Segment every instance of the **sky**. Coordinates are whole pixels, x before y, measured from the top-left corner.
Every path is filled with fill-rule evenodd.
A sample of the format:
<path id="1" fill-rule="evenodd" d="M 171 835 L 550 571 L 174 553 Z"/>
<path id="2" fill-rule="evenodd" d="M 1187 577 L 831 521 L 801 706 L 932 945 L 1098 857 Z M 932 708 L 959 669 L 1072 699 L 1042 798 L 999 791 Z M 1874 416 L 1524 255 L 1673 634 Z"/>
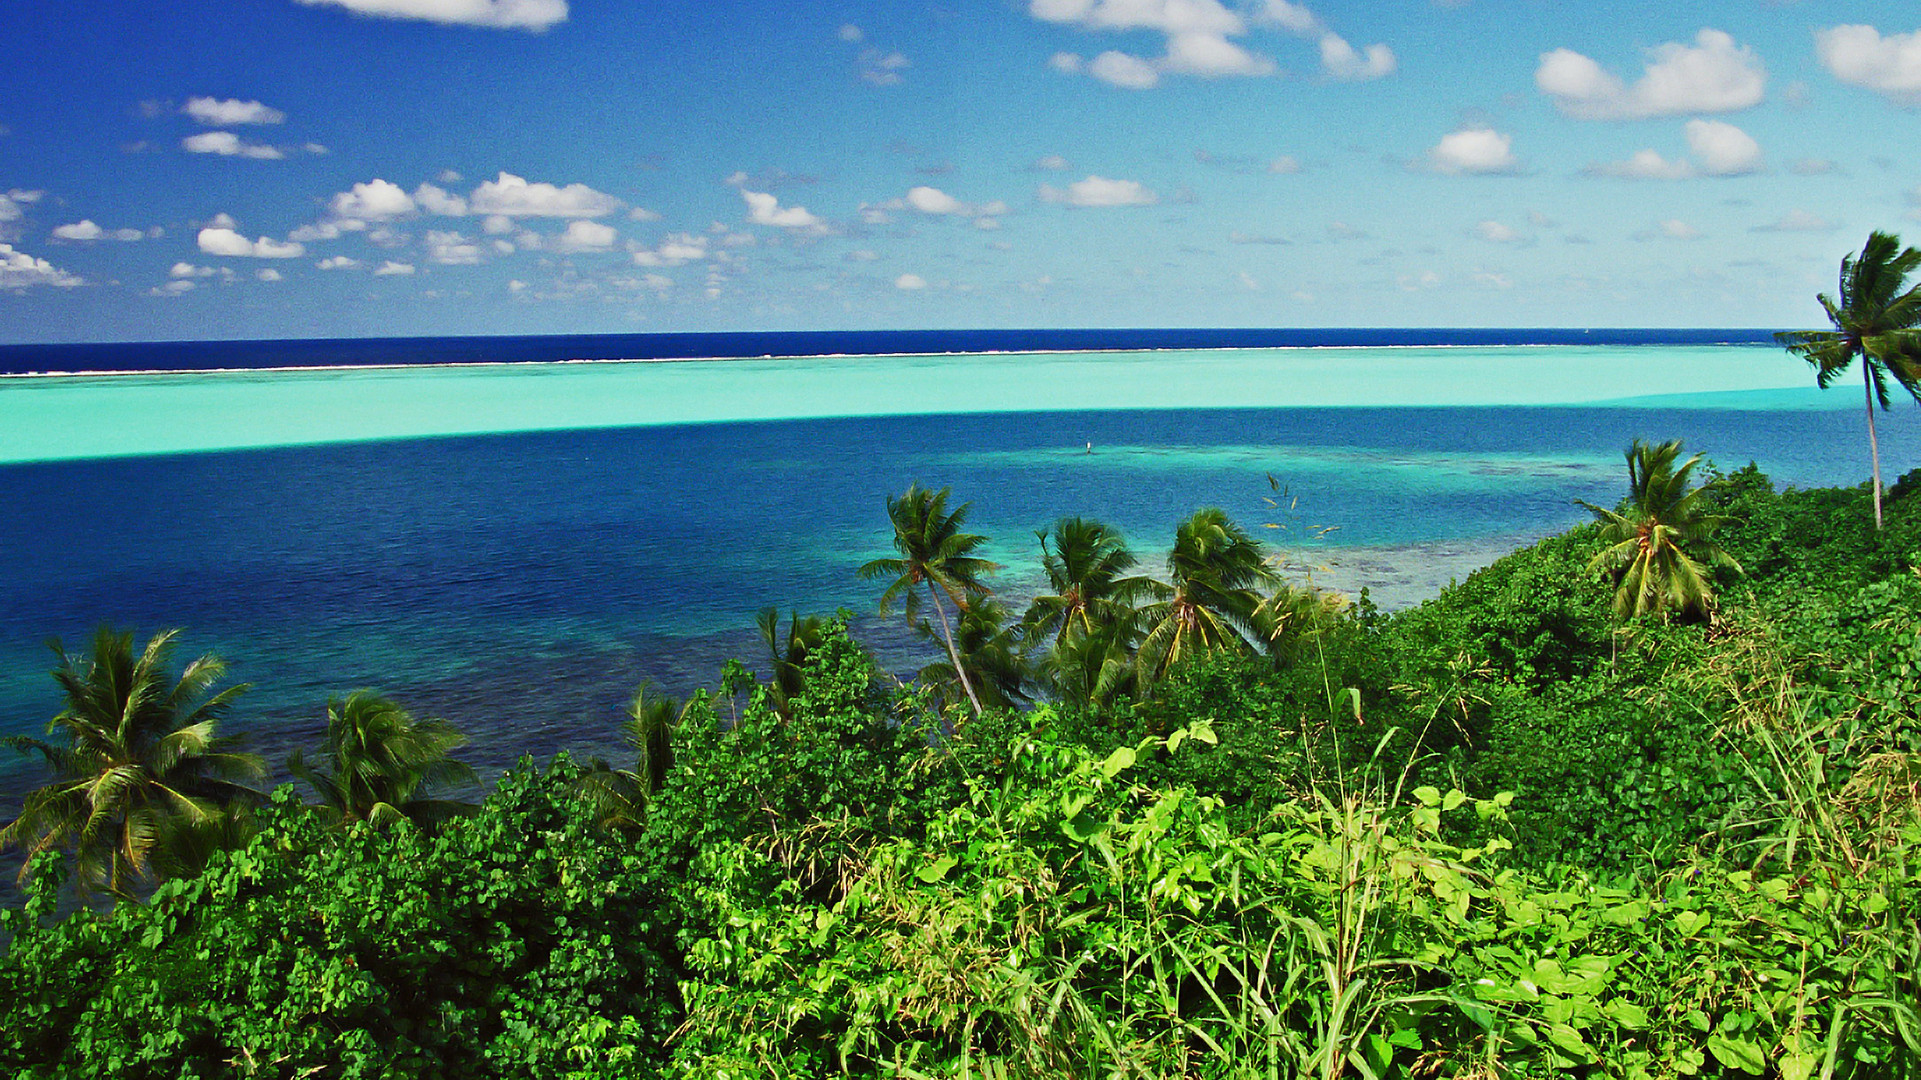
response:
<path id="1" fill-rule="evenodd" d="M 1921 10 L 1910 4 L 1706 0 L 1688 5 L 1524 0 L 845 0 L 662 0 L 178 0 L 165 4 L 14 3 L 0 88 L 0 343 L 609 332 L 1008 327 L 1777 327 L 1822 325 L 1815 294 L 1833 290 L 1840 260 L 1874 231 L 1921 231 Z"/>

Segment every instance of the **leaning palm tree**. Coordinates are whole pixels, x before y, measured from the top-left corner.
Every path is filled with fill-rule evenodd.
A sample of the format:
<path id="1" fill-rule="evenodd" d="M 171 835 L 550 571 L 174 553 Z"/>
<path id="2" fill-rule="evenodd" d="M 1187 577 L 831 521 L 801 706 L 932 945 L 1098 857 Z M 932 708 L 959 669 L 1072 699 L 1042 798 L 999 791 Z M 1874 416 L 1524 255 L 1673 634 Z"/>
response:
<path id="1" fill-rule="evenodd" d="M 1703 456 L 1697 453 L 1676 467 L 1682 444 L 1678 439 L 1651 446 L 1636 438 L 1626 452 L 1630 478 L 1629 497 L 1617 511 L 1576 500 L 1599 520 L 1605 548 L 1588 563 L 1588 571 L 1605 570 L 1613 576 L 1616 586 L 1614 608 L 1618 616 L 1630 617 L 1674 611 L 1685 617 L 1706 617 L 1714 600 L 1707 566 L 1716 565 L 1740 570 L 1739 564 L 1713 541 L 1713 533 L 1729 519 L 1713 512 L 1706 500 L 1709 486 L 1690 488 L 1691 471 Z"/>
<path id="2" fill-rule="evenodd" d="M 1155 601 L 1141 610 L 1144 632 L 1137 654 L 1138 679 L 1144 686 L 1159 680 L 1175 664 L 1191 656 L 1247 648 L 1256 610 L 1263 600 L 1259 590 L 1275 583 L 1276 576 L 1266 559 L 1263 547 L 1217 508 L 1201 509 L 1177 528 L 1176 540 L 1168 559 L 1169 581 L 1152 583 L 1148 591 Z"/>
<path id="3" fill-rule="evenodd" d="M 326 738 L 320 752 L 325 761 L 325 770 L 308 763 L 304 754 L 297 752 L 288 759 L 289 770 L 314 790 L 328 810 L 344 823 L 365 822 L 382 829 L 404 819 L 428 827 L 473 812 L 472 803 L 428 797 L 430 791 L 474 784 L 473 769 L 446 756 L 468 740 L 443 719 L 417 719 L 393 701 L 366 689 L 328 701 Z"/>
<path id="4" fill-rule="evenodd" d="M 917 621 L 919 598 L 923 589 L 933 605 L 949 658 L 976 716 L 982 712 L 982 703 L 954 644 L 953 629 L 941 596 L 963 612 L 973 600 L 991 594 L 980 577 L 1001 567 L 972 553 L 987 541 L 984 536 L 960 531 L 970 504 L 962 504 L 950 513 L 945 509 L 950 489 L 931 492 L 914 484 L 902 497 L 886 499 L 887 512 L 894 529 L 893 543 L 900 557 L 871 560 L 856 571 L 862 579 L 893 578 L 878 603 L 882 613 L 889 611 L 896 600 L 905 597 L 904 612 L 910 623 Z"/>
<path id="5" fill-rule="evenodd" d="M 0 830 L 0 847 L 19 844 L 30 853 L 70 847 L 76 856 L 75 886 L 82 893 L 102 888 L 122 898 L 131 896 L 139 885 L 191 865 L 209 838 L 221 836 L 226 817 L 260 798 L 245 782 L 261 779 L 265 771 L 257 756 L 236 752 L 237 738 L 217 736 L 217 721 L 248 685 L 238 684 L 210 694 L 227 668 L 212 654 L 193 659 L 172 682 L 167 671 L 177 630 L 156 634 L 135 654 L 132 633 L 118 634 L 103 626 L 86 655 L 72 655 L 53 642 L 59 665 L 53 673 L 66 704 L 46 728 L 53 741 L 18 735 L 0 741 L 22 752 L 39 753 L 58 775 L 54 783 L 29 793 L 19 816 Z"/>
<path id="6" fill-rule="evenodd" d="M 637 752 L 635 769 L 618 769 L 597 757 L 576 783 L 576 790 L 595 807 L 599 822 L 606 827 L 626 830 L 637 829 L 644 825 L 646 806 L 665 785 L 673 764 L 673 734 L 689 708 L 655 691 L 652 683 L 643 679 L 627 709 L 627 719 L 622 726 L 623 741 Z"/>
<path id="7" fill-rule="evenodd" d="M 1022 647 L 1022 632 L 1018 624 L 1010 624 L 1006 608 L 990 599 L 969 605 L 959 616 L 954 639 L 966 678 L 985 706 L 1008 709 L 1028 699 L 1027 686 L 1031 668 Z M 918 675 L 921 684 L 932 688 L 942 707 L 958 704 L 964 695 L 958 694 L 961 684 L 954 667 L 945 659 L 923 667 Z M 935 633 L 924 620 L 916 628 L 916 633 L 930 641 Z"/>
<path id="8" fill-rule="evenodd" d="M 1132 603 L 1149 588 L 1146 578 L 1127 576 L 1137 561 L 1118 532 L 1098 521 L 1076 517 L 1060 519 L 1051 530 L 1036 531 L 1043 553 L 1043 566 L 1051 592 L 1033 597 L 1023 619 L 1023 627 L 1032 642 L 1051 637 L 1053 647 L 1059 648 L 1072 636 L 1089 634 L 1098 627 L 1123 623 L 1132 612 Z"/>
<path id="9" fill-rule="evenodd" d="M 1903 247 L 1895 235 L 1873 231 L 1859 255 L 1847 255 L 1841 263 L 1838 299 L 1822 293 L 1817 297 L 1835 329 L 1831 331 L 1801 331 L 1776 333 L 1777 341 L 1815 367 L 1817 384 L 1825 389 L 1860 356 L 1862 363 L 1868 436 L 1873 470 L 1873 500 L 1875 528 L 1882 529 L 1882 487 L 1874 414 L 1877 402 L 1882 410 L 1890 408 L 1889 379 L 1921 401 L 1921 307 L 1921 284 L 1910 286 L 1907 279 L 1921 264 L 1921 251 Z"/>

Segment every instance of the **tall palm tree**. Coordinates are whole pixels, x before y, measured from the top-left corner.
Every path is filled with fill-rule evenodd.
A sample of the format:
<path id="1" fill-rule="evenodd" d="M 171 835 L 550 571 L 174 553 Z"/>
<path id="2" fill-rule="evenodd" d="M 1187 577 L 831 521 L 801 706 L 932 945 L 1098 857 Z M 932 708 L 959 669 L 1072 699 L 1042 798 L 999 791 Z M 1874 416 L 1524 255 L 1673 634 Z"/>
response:
<path id="1" fill-rule="evenodd" d="M 1858 255 L 1849 254 L 1841 262 L 1838 299 L 1822 293 L 1817 297 L 1835 329 L 1831 331 L 1801 331 L 1776 333 L 1776 340 L 1815 367 L 1818 386 L 1826 388 L 1858 357 L 1862 359 L 1867 426 L 1873 470 L 1873 504 L 1876 530 L 1882 529 L 1882 488 L 1874 412 L 1877 402 L 1884 411 L 1890 407 L 1889 378 L 1921 401 L 1921 306 L 1921 284 L 1910 286 L 1907 279 L 1921 264 L 1921 251 L 1902 247 L 1898 237 L 1875 230 Z"/>
<path id="2" fill-rule="evenodd" d="M 83 893 L 101 887 L 120 897 L 130 897 L 139 885 L 195 861 L 194 851 L 222 830 L 224 816 L 260 798 L 246 783 L 265 776 L 260 758 L 236 751 L 237 738 L 217 736 L 217 721 L 248 685 L 240 684 L 209 694 L 226 673 L 225 664 L 212 654 L 194 659 L 171 682 L 168 672 L 176 629 L 155 634 L 136 655 L 131 634 L 100 628 L 87 655 L 70 654 L 53 642 L 59 665 L 52 673 L 61 690 L 65 707 L 48 723 L 47 734 L 63 736 L 55 742 L 16 735 L 0 741 L 20 751 L 40 754 L 58 775 L 54 783 L 28 794 L 20 816 L 0 830 L 0 846 L 22 845 L 29 853 L 71 847 L 76 855 L 75 887 Z"/>
<path id="3" fill-rule="evenodd" d="M 1613 575 L 1617 587 L 1613 605 L 1618 616 L 1631 617 L 1673 610 L 1685 616 L 1704 617 L 1713 605 L 1707 565 L 1727 566 L 1739 571 L 1739 564 L 1713 541 L 1713 533 L 1728 519 L 1706 504 L 1707 485 L 1690 489 L 1690 473 L 1703 456 L 1697 453 L 1676 467 L 1682 444 L 1678 439 L 1651 446 L 1636 438 L 1625 454 L 1629 468 L 1630 492 L 1621 512 L 1576 500 L 1600 521 L 1602 538 L 1608 545 L 1589 562 L 1588 570 L 1604 569 Z"/>
<path id="4" fill-rule="evenodd" d="M 655 691 L 652 682 L 643 679 L 627 709 L 627 719 L 622 726 L 623 740 L 638 753 L 634 770 L 617 769 L 597 757 L 577 781 L 576 790 L 594 804 L 602 825 L 618 829 L 637 829 L 644 823 L 646 806 L 665 785 L 673 764 L 673 734 L 689 707 Z"/>
<path id="5" fill-rule="evenodd" d="M 1141 610 L 1145 631 L 1136 656 L 1142 684 L 1150 684 L 1165 675 L 1168 669 L 1187 656 L 1246 648 L 1255 613 L 1263 600 L 1259 590 L 1275 584 L 1276 576 L 1266 560 L 1264 549 L 1218 508 L 1202 509 L 1178 526 L 1175 543 L 1168 559 L 1169 582 L 1152 582 L 1148 592 L 1156 601 Z"/>
<path id="6" fill-rule="evenodd" d="M 1057 649 L 1072 636 L 1090 634 L 1098 627 L 1124 622 L 1132 612 L 1132 602 L 1149 588 L 1146 578 L 1127 576 L 1137 561 L 1118 532 L 1098 521 L 1077 517 L 1060 519 L 1050 530 L 1036 531 L 1043 553 L 1043 567 L 1052 593 L 1034 596 L 1022 621 L 1031 641 L 1049 637 Z"/>
<path id="7" fill-rule="evenodd" d="M 949 658 L 976 716 L 982 712 L 982 704 L 955 646 L 952 626 L 941 600 L 943 595 L 961 612 L 974 600 L 992 593 L 980 577 L 1001 567 L 973 554 L 987 539 L 983 536 L 960 531 L 971 504 L 964 503 L 950 513 L 945 508 L 951 489 L 930 492 L 914 483 L 902 497 L 886 499 L 887 512 L 894 529 L 893 543 L 900 557 L 871 560 L 856 571 L 862 579 L 894 578 L 882 595 L 878 608 L 885 614 L 897 599 L 905 597 L 904 612 L 910 623 L 916 621 L 920 596 L 923 589 L 934 607 Z"/>
<path id="8" fill-rule="evenodd" d="M 365 821 L 380 829 L 404 819 L 429 827 L 473 811 L 472 803 L 427 797 L 428 791 L 474 784 L 475 778 L 472 768 L 447 756 L 449 752 L 467 743 L 467 738 L 442 719 L 417 719 L 393 701 L 366 689 L 328 701 L 326 738 L 320 752 L 326 763 L 325 771 L 310 765 L 300 751 L 288 758 L 288 769 L 312 788 L 327 807 L 344 822 Z"/>

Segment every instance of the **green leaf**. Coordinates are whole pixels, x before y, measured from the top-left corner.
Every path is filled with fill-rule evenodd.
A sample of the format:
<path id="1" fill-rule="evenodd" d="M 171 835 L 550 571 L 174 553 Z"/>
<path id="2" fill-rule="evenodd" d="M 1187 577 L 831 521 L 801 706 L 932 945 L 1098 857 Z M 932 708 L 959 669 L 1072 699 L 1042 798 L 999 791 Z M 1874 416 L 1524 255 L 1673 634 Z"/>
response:
<path id="1" fill-rule="evenodd" d="M 958 860 L 951 855 L 941 857 L 933 863 L 923 867 L 916 872 L 916 877 L 925 884 L 933 884 L 944 879 L 953 868 L 958 864 Z"/>
<path id="2" fill-rule="evenodd" d="M 1752 1040 L 1734 1038 L 1717 1032 L 1708 1036 L 1706 1048 L 1725 1066 L 1756 1075 L 1762 1075 L 1767 1069 L 1765 1053 L 1760 1044 Z"/>
<path id="3" fill-rule="evenodd" d="M 1547 1034 L 1549 1041 L 1556 1047 L 1570 1056 L 1584 1062 L 1595 1060 L 1592 1050 L 1576 1029 L 1564 1023 L 1555 1023 L 1548 1027 Z"/>
<path id="4" fill-rule="evenodd" d="M 1099 769 L 1103 776 L 1110 779 L 1119 773 L 1131 767 L 1136 763 L 1137 757 L 1136 751 L 1132 748 L 1123 746 L 1116 749 L 1100 764 Z"/>
<path id="5" fill-rule="evenodd" d="M 1645 1008 L 1637 1004 L 1624 1000 L 1616 999 L 1609 1001 L 1602 1006 L 1603 1013 L 1623 1027 L 1633 1030 L 1646 1030 L 1650 1025 L 1651 1019 Z"/>
<path id="6" fill-rule="evenodd" d="M 1412 793 L 1417 800 L 1425 807 L 1438 807 L 1442 801 L 1442 794 L 1437 788 L 1430 785 L 1424 785 L 1414 789 Z"/>

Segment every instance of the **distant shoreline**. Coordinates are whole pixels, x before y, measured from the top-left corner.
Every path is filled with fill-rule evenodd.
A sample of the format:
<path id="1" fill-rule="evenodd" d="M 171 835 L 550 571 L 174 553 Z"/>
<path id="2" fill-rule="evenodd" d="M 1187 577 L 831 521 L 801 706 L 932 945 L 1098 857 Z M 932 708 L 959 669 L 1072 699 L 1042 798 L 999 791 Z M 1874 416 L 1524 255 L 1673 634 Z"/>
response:
<path id="1" fill-rule="evenodd" d="M 0 377 L 325 370 L 360 368 L 450 367 L 504 364 L 624 363 L 729 360 L 1237 350 L 1254 349 L 1426 348 L 1573 345 L 1606 346 L 1773 345 L 1772 331 L 1749 328 L 1646 329 L 1642 328 L 1477 328 L 1169 329 L 827 331 L 470 337 L 372 338 L 131 342 L 0 345 Z"/>

